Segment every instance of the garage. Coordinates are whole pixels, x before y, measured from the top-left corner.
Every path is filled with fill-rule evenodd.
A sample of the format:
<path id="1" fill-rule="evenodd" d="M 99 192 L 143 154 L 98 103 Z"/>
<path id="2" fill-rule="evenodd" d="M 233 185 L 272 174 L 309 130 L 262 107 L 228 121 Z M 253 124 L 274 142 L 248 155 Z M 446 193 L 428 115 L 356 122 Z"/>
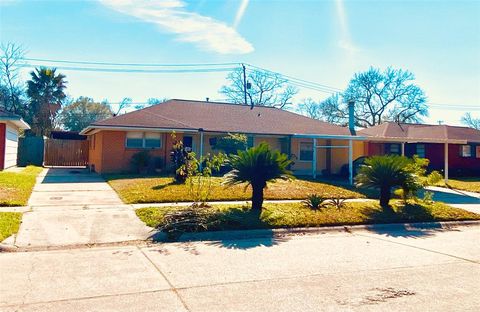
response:
<path id="1" fill-rule="evenodd" d="M 17 162 L 18 145 L 19 131 L 21 130 L 30 129 L 29 125 L 19 116 L 0 109 L 0 170 L 2 170 L 11 167 L 16 166 Z"/>

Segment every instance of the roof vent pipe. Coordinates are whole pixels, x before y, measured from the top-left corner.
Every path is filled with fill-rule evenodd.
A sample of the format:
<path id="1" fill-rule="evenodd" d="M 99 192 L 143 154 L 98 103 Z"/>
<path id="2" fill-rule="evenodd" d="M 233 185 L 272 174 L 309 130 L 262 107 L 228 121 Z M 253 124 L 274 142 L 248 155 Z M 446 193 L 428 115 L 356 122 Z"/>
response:
<path id="1" fill-rule="evenodd" d="M 348 102 L 349 123 L 348 124 L 351 134 L 355 134 L 355 119 L 354 115 L 355 109 L 355 102 L 354 100 L 351 100 L 349 101 Z"/>

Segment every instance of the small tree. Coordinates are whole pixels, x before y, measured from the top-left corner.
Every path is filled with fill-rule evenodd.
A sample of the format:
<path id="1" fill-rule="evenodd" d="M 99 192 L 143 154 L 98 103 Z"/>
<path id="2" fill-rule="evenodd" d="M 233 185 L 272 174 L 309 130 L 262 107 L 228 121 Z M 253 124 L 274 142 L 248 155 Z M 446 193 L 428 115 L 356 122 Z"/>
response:
<path id="1" fill-rule="evenodd" d="M 198 161 L 196 160 L 195 153 L 186 150 L 181 140 L 177 140 L 174 132 L 171 136 L 172 137 L 174 144 L 173 142 L 172 150 L 170 154 L 171 160 L 174 165 L 175 177 L 175 181 L 178 183 L 185 183 L 188 177 L 194 174 L 198 169 Z"/>
<path id="2" fill-rule="evenodd" d="M 364 164 L 360 169 L 355 179 L 357 187 L 365 187 L 378 188 L 380 191 L 380 205 L 384 208 L 389 207 L 389 203 L 391 196 L 392 188 L 397 187 L 401 187 L 407 194 L 410 190 L 410 187 L 416 186 L 416 176 L 408 168 L 411 164 L 411 160 L 403 156 L 391 155 L 384 156 L 374 156 L 366 159 Z"/>
<path id="3" fill-rule="evenodd" d="M 272 151 L 267 143 L 261 143 L 259 146 L 251 148 L 245 151 L 239 151 L 237 155 L 231 155 L 228 162 L 233 169 L 229 173 L 225 175 L 225 185 L 232 185 L 246 183 L 252 187 L 252 209 L 261 212 L 264 197 L 264 189 L 267 185 L 267 182 L 273 182 L 277 179 L 287 179 L 292 178 L 291 172 L 287 169 L 291 162 L 286 154 L 282 154 L 277 150 Z"/>

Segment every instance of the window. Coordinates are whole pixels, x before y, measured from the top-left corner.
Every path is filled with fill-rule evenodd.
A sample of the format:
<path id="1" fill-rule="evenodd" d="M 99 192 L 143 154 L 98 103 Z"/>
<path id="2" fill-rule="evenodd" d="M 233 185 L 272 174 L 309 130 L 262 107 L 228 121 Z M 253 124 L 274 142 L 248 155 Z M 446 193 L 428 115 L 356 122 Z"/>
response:
<path id="1" fill-rule="evenodd" d="M 127 132 L 126 143 L 126 148 L 143 148 L 152 149 L 161 147 L 161 133 L 155 132 Z"/>
<path id="2" fill-rule="evenodd" d="M 312 161 L 313 159 L 313 143 L 301 142 L 300 143 L 300 147 L 299 160 L 302 161 Z"/>
<path id="3" fill-rule="evenodd" d="M 183 143 L 185 150 L 189 152 L 193 150 L 193 140 L 192 136 L 184 136 L 183 139 Z"/>
<path id="4" fill-rule="evenodd" d="M 145 148 L 160 148 L 161 146 L 161 133 L 155 132 L 146 132 L 144 136 L 145 143 L 144 144 Z"/>
<path id="5" fill-rule="evenodd" d="M 476 158 L 480 158 L 480 145 L 477 145 L 476 148 Z"/>
<path id="6" fill-rule="evenodd" d="M 461 157 L 470 157 L 472 156 L 471 147 L 470 145 L 461 145 L 460 148 L 460 153 Z"/>
<path id="7" fill-rule="evenodd" d="M 425 145 L 423 144 L 416 144 L 416 155 L 421 158 L 425 158 Z"/>
<path id="8" fill-rule="evenodd" d="M 400 155 L 400 144 L 390 144 L 389 149 L 389 154 L 393 154 Z"/>
<path id="9" fill-rule="evenodd" d="M 247 139 L 247 148 L 250 148 L 254 146 L 254 136 L 248 136 Z"/>

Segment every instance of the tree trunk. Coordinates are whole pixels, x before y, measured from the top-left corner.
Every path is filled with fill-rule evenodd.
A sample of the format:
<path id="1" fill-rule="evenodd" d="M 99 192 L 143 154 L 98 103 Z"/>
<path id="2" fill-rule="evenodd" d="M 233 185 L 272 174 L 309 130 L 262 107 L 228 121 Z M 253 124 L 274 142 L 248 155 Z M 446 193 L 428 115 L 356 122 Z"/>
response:
<path id="1" fill-rule="evenodd" d="M 261 211 L 263 203 L 264 197 L 263 193 L 264 189 L 262 186 L 258 185 L 252 185 L 252 210 L 254 210 Z"/>
<path id="2" fill-rule="evenodd" d="M 380 190 L 380 203 L 381 207 L 386 208 L 388 208 L 391 195 L 391 191 L 390 187 L 382 186 Z"/>

